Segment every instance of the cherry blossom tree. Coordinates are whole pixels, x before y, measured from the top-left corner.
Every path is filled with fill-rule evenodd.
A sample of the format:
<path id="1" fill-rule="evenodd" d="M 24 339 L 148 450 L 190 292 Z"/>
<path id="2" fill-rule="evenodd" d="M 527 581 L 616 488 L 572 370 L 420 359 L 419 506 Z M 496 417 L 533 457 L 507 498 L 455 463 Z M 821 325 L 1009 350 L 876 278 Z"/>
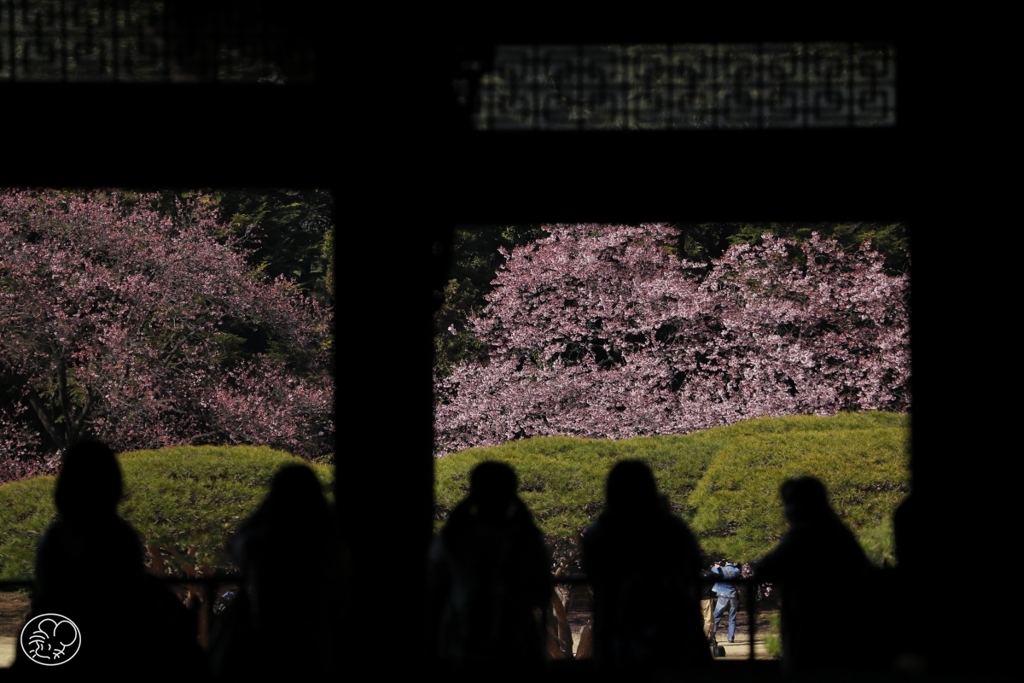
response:
<path id="1" fill-rule="evenodd" d="M 469 321 L 472 329 L 489 348 L 489 362 L 464 364 L 436 383 L 436 440 L 438 456 L 470 446 L 498 444 L 511 439 L 549 434 L 620 438 L 650 434 L 684 433 L 758 416 L 878 409 L 902 411 L 910 407 L 907 279 L 884 274 L 881 257 L 866 245 L 851 253 L 816 235 L 802 243 L 765 235 L 759 244 L 735 246 L 710 264 L 681 261 L 668 250 L 675 237 L 670 226 L 547 225 L 550 236 L 507 253 L 483 314 Z"/>
<path id="2" fill-rule="evenodd" d="M 214 206 L 200 197 L 174 211 L 173 219 L 152 209 L 153 197 L 114 192 L 7 191 L 0 194 L 0 378 L 15 398 L 0 411 L 0 459 L 30 460 L 29 453 L 64 448 L 88 434 L 107 440 L 116 450 L 194 443 L 266 443 L 304 455 L 318 455 L 331 449 L 333 382 L 327 371 L 332 313 L 304 297 L 284 277 L 271 282 L 251 272 L 230 233 L 217 223 Z M 246 350 L 247 335 L 262 342 L 262 349 Z M 36 427 L 37 439 L 26 437 Z"/>

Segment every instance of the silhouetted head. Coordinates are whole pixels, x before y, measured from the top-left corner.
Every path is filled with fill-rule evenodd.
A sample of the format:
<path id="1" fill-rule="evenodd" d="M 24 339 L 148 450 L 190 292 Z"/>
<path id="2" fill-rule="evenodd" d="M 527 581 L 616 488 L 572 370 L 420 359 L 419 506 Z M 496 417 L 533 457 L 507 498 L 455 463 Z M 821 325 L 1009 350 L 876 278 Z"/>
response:
<path id="1" fill-rule="evenodd" d="M 60 472 L 57 479 L 54 496 L 57 509 L 62 517 L 114 514 L 123 492 L 121 471 L 114 452 L 103 442 L 87 440 L 71 446 L 64 455 Z"/>
<path id="2" fill-rule="evenodd" d="M 272 480 L 271 487 L 264 504 L 268 510 L 274 517 L 300 520 L 304 518 L 316 519 L 328 514 L 328 506 L 319 480 L 310 468 L 301 464 L 289 464 L 279 469 Z"/>
<path id="3" fill-rule="evenodd" d="M 606 503 L 609 510 L 624 513 L 645 511 L 655 508 L 657 504 L 657 489 L 653 475 L 647 465 L 640 461 L 623 461 L 616 464 L 609 474 L 606 484 Z"/>
<path id="4" fill-rule="evenodd" d="M 486 512 L 504 510 L 515 501 L 518 487 L 518 481 L 514 470 L 506 464 L 493 461 L 487 461 L 479 464 L 472 470 L 470 477 L 470 494 L 478 508 Z"/>
<path id="5" fill-rule="evenodd" d="M 792 523 L 801 523 L 833 515 L 828 500 L 827 491 L 824 485 L 817 478 L 807 476 L 786 480 L 780 488 L 780 495 L 783 501 L 786 518 Z"/>

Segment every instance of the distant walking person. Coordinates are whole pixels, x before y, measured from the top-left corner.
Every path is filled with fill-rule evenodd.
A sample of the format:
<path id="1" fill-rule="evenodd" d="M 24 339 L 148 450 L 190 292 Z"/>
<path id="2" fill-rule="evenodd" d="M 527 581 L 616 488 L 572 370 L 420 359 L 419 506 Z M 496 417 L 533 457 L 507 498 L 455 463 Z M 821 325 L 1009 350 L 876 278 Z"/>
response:
<path id="1" fill-rule="evenodd" d="M 780 493 L 789 527 L 776 547 L 756 565 L 755 574 L 761 581 L 777 582 L 779 591 L 783 664 L 787 671 L 803 673 L 827 670 L 859 668 L 871 648 L 870 644 L 862 642 L 865 638 L 862 605 L 867 596 L 863 595 L 863 587 L 872 567 L 854 536 L 830 507 L 825 486 L 812 476 L 787 480 L 781 487 Z M 822 624 L 822 611 L 839 586 L 843 587 L 849 607 L 840 618 L 829 619 L 827 627 Z"/>
<path id="2" fill-rule="evenodd" d="M 445 526 L 435 538 L 430 551 L 428 610 L 433 637 L 429 644 L 433 658 L 450 671 L 463 676 L 511 671 L 524 672 L 541 669 L 544 661 L 546 630 L 538 616 L 550 607 L 552 592 L 550 558 L 541 533 L 534 523 L 528 509 L 517 495 L 518 481 L 512 468 L 500 462 L 482 462 L 470 474 L 470 493 L 452 512 Z"/>
<path id="3" fill-rule="evenodd" d="M 718 595 L 713 617 L 712 638 L 716 632 L 720 619 L 725 610 L 729 610 L 728 623 L 728 640 L 731 644 L 735 641 L 736 617 L 739 605 L 738 589 L 734 583 L 716 582 L 711 589 Z M 741 573 L 736 566 L 724 559 L 712 567 L 711 572 L 727 579 L 739 578 Z"/>
<path id="4" fill-rule="evenodd" d="M 658 495 L 653 475 L 644 462 L 624 461 L 615 465 L 608 477 L 606 492 L 607 509 L 585 533 L 583 539 L 584 567 L 593 588 L 594 604 L 595 662 L 607 673 L 635 676 L 654 675 L 676 676 L 684 669 L 709 662 L 710 654 L 704 634 L 697 591 L 701 567 L 701 555 L 696 539 L 684 522 L 670 511 L 666 500 Z"/>

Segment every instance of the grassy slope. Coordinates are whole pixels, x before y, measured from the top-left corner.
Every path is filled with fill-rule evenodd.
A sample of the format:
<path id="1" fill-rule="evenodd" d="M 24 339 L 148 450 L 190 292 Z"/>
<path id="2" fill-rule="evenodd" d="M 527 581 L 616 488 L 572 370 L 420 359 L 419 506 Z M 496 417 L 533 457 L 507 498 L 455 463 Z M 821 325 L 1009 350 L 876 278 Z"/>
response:
<path id="1" fill-rule="evenodd" d="M 436 461 L 436 522 L 439 526 L 468 489 L 468 472 L 481 460 L 494 459 L 511 463 L 519 473 L 522 494 L 561 559 L 572 552 L 576 537 L 602 510 L 604 478 L 616 460 L 638 458 L 649 463 L 674 510 L 691 524 L 708 553 L 744 560 L 756 558 L 772 547 L 785 527 L 777 499 L 778 485 L 787 477 L 806 473 L 821 477 L 829 488 L 834 506 L 876 560 L 892 557 L 891 514 L 908 489 L 909 417 L 883 413 L 861 413 L 822 417 L 763 418 L 683 436 L 646 437 L 618 441 L 549 437 L 512 442 L 499 447 L 467 450 Z M 255 447 L 186 447 L 121 454 L 127 496 L 120 509 L 148 543 L 195 553 L 195 563 L 228 567 L 223 548 L 232 531 L 262 500 L 274 472 L 285 463 L 299 461 L 286 453 Z M 23 578 L 31 575 L 34 546 L 54 517 L 51 477 L 41 477 L 0 486 L 0 578 Z M 326 488 L 332 474 L 330 466 L 312 465 Z"/>
<path id="2" fill-rule="evenodd" d="M 125 483 L 125 497 L 118 511 L 137 529 L 146 543 L 172 549 L 182 555 L 191 553 L 190 563 L 226 568 L 229 564 L 223 549 L 238 523 L 254 511 L 267 492 L 274 473 L 284 464 L 303 461 L 286 453 L 263 447 L 226 447 L 200 446 L 125 453 L 119 456 Z M 35 544 L 56 516 L 52 500 L 54 477 L 39 477 L 0 486 L 0 580 L 31 577 Z M 325 465 L 310 465 L 328 491 L 333 469 Z"/>
<path id="3" fill-rule="evenodd" d="M 757 419 L 683 436 L 645 437 L 618 441 L 547 437 L 512 442 L 499 447 L 471 449 L 437 460 L 435 521 L 438 526 L 468 490 L 468 472 L 479 462 L 491 458 L 512 464 L 520 475 L 521 496 L 532 511 L 560 560 L 572 552 L 577 534 L 591 522 L 602 509 L 604 479 L 616 459 L 644 459 L 653 469 L 661 491 L 669 496 L 673 509 L 690 523 L 707 552 L 744 561 L 760 557 L 775 544 L 785 527 L 778 501 L 777 489 L 785 478 L 802 474 L 818 475 L 829 488 L 834 508 L 855 531 L 874 560 L 892 559 L 891 514 L 908 489 L 909 419 L 906 415 L 875 413 L 846 413 L 831 417 L 804 416 Z"/>

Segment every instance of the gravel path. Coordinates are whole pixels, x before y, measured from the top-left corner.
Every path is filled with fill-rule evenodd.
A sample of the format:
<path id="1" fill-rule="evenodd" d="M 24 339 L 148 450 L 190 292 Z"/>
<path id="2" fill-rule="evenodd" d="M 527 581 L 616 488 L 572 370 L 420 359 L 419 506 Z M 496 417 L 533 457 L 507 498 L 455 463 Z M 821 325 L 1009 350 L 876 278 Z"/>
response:
<path id="1" fill-rule="evenodd" d="M 30 600 L 28 596 L 15 592 L 0 592 L 0 668 L 6 668 L 12 666 L 15 656 L 18 636 L 30 609 Z"/>

